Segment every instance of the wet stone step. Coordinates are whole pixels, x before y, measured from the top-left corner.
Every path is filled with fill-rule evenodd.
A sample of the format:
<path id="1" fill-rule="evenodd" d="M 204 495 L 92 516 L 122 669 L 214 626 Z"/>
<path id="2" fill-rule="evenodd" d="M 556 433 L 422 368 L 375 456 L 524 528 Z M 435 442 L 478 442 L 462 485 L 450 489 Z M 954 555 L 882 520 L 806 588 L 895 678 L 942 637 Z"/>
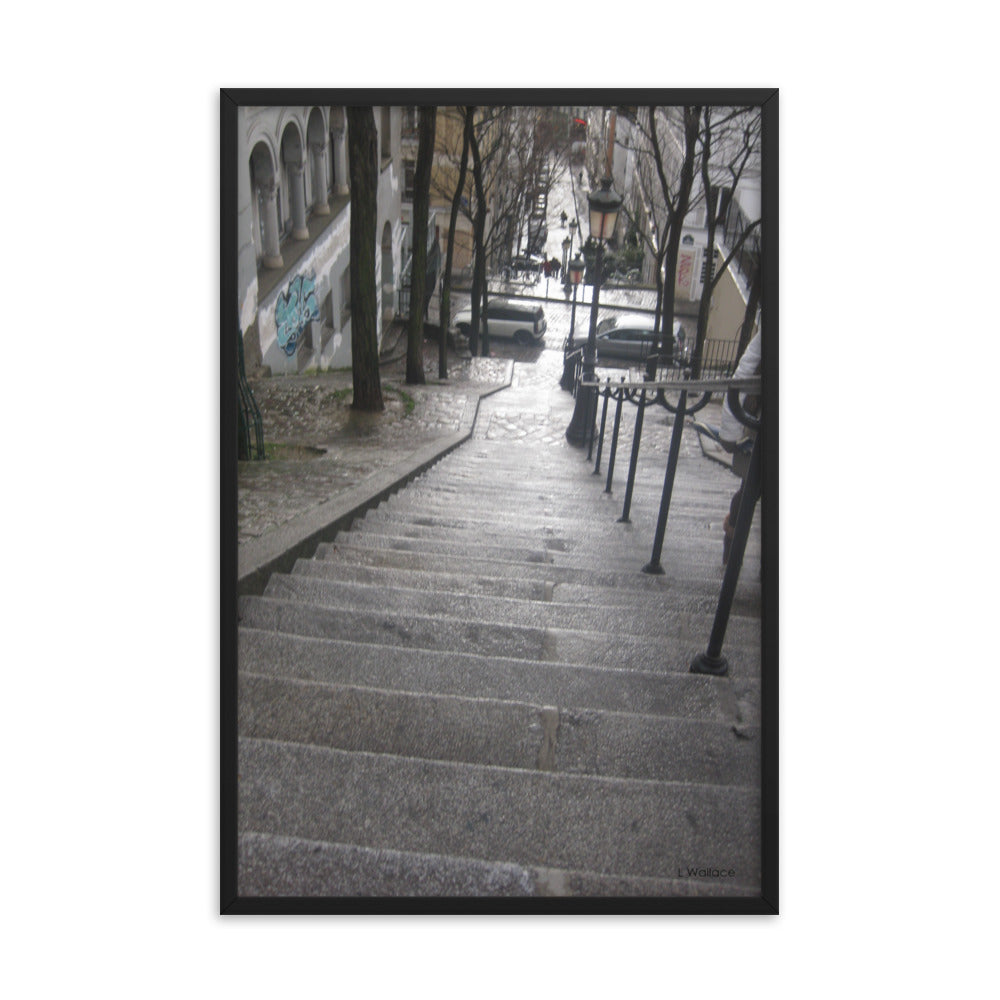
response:
<path id="1" fill-rule="evenodd" d="M 332 684 L 367 686 L 398 691 L 524 701 L 573 709 L 578 708 L 706 720 L 731 724 L 747 721 L 740 714 L 740 702 L 752 707 L 758 702 L 758 682 L 716 678 L 686 673 L 657 673 L 556 663 L 540 665 L 537 661 L 499 657 L 486 657 L 455 650 L 443 656 L 436 650 L 378 645 L 342 640 L 311 638 L 241 627 L 238 638 L 240 670 L 266 676 Z M 750 664 L 740 657 L 755 660 L 758 654 L 737 649 L 732 652 L 733 676 L 748 675 Z"/>
<path id="2" fill-rule="evenodd" d="M 484 598 L 460 592 L 435 591 L 377 587 L 298 575 L 273 574 L 265 589 L 264 596 L 294 601 L 301 600 L 312 605 L 350 609 L 391 608 L 393 612 L 443 617 L 497 624 L 513 623 L 524 626 L 600 632 L 607 634 L 628 633 L 655 636 L 674 634 L 676 621 L 693 622 L 693 616 L 673 607 L 652 615 L 645 609 L 622 605 L 614 606 L 562 604 L 501 597 Z M 715 607 L 711 604 L 700 623 L 702 627 L 710 626 Z M 734 631 L 742 626 L 738 615 L 731 618 Z"/>
<path id="3" fill-rule="evenodd" d="M 757 895 L 754 888 L 689 878 L 681 879 L 656 879 L 622 876 L 603 876 L 595 873 L 523 866 L 425 853 L 397 851 L 248 832 L 239 837 L 239 892 L 241 896 L 298 897 L 378 896 L 383 897 L 574 897 L 709 897 Z"/>
<path id="4" fill-rule="evenodd" d="M 341 897 L 346 896 L 415 897 L 427 896 L 468 897 L 512 897 L 537 895 L 534 874 L 521 866 L 476 860 L 372 848 L 256 833 L 246 833 L 239 837 L 238 887 L 241 896 Z"/>
<path id="5" fill-rule="evenodd" d="M 359 844 L 376 849 L 439 854 L 518 865 L 590 871 L 603 875 L 673 878 L 692 866 L 719 866 L 732 873 L 732 884 L 759 888 L 759 810 L 757 789 L 574 775 L 425 760 L 243 738 L 239 747 L 239 828 L 241 833 L 273 834 L 302 839 Z"/>
<path id="6" fill-rule="evenodd" d="M 410 568 L 363 566 L 318 559 L 299 559 L 291 573 L 346 583 L 365 584 L 414 590 L 459 592 L 480 598 L 501 597 L 587 606 L 600 605 L 608 607 L 624 606 L 639 609 L 648 614 L 662 614 L 669 608 L 687 613 L 714 614 L 719 595 L 721 573 L 704 575 L 701 579 L 686 577 L 682 585 L 663 577 L 645 577 L 660 584 L 645 591 L 621 588 L 607 581 L 602 585 L 584 585 L 554 581 L 494 578 L 483 575 L 424 571 Z M 735 594 L 733 612 L 739 615 L 760 615 L 760 587 L 741 586 Z"/>
<path id="7" fill-rule="evenodd" d="M 589 545 L 580 544 L 576 550 L 567 552 L 568 542 L 555 539 L 543 545 L 519 544 L 520 539 L 512 539 L 509 545 L 492 545 L 472 541 L 399 537 L 378 533 L 353 530 L 339 534 L 333 545 L 340 548 L 392 550 L 452 557 L 457 564 L 465 564 L 469 558 L 523 564 L 557 565 L 587 570 L 596 566 L 618 572 L 641 571 L 649 562 L 652 552 L 652 537 L 644 544 L 637 541 L 604 543 L 594 538 Z M 689 569 L 703 565 L 714 565 L 721 562 L 722 540 L 711 538 L 691 540 L 670 532 L 665 535 L 660 563 L 668 561 L 678 562 Z M 744 555 L 744 566 L 759 562 L 759 548 L 756 542 L 749 540 Z"/>
<path id="8" fill-rule="evenodd" d="M 490 699 L 382 690 L 366 687 L 324 684 L 244 673 L 240 676 L 239 731 L 242 736 L 377 753 L 523 769 L 709 784 L 754 785 L 759 775 L 759 738 L 746 726 L 738 735 L 730 724 L 596 711 Z"/>
<path id="9" fill-rule="evenodd" d="M 239 622 L 248 627 L 277 630 L 291 634 L 435 650 L 444 654 L 454 649 L 481 655 L 654 671 L 686 671 L 693 657 L 706 649 L 711 623 L 703 619 L 680 616 L 666 623 L 669 634 L 663 638 L 534 627 L 451 618 L 319 606 L 268 597 L 240 597 Z M 731 621 L 727 633 L 727 648 L 743 645 L 760 649 L 760 625 L 754 620 L 739 619 Z"/>
<path id="10" fill-rule="evenodd" d="M 587 567 L 479 558 L 421 551 L 412 546 L 406 551 L 400 549 L 359 547 L 344 543 L 325 543 L 318 546 L 315 558 L 338 565 L 345 564 L 443 572 L 462 571 L 490 576 L 495 579 L 517 579 L 550 581 L 557 585 L 561 583 L 577 583 L 649 592 L 658 591 L 670 583 L 685 584 L 690 580 L 722 580 L 721 550 L 716 557 L 694 565 L 668 558 L 663 561 L 664 575 L 649 575 L 640 571 L 648 561 L 649 554 L 612 565 L 603 564 L 593 559 Z M 740 582 L 748 579 L 745 569 Z"/>

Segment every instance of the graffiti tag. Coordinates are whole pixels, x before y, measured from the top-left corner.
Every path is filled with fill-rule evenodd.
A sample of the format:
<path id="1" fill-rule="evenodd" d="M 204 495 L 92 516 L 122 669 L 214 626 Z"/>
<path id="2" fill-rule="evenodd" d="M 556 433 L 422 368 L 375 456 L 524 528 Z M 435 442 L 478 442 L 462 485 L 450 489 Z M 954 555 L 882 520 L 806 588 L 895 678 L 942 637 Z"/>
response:
<path id="1" fill-rule="evenodd" d="M 288 356 L 293 356 L 308 322 L 319 320 L 320 312 L 315 292 L 315 278 L 299 275 L 290 282 L 286 292 L 279 295 L 275 310 L 275 318 L 278 344 Z"/>

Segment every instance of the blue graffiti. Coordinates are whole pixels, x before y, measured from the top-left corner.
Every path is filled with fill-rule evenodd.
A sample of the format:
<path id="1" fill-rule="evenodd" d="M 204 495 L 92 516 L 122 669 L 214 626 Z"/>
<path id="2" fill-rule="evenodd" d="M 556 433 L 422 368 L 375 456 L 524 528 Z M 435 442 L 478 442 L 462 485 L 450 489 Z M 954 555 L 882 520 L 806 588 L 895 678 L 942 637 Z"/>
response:
<path id="1" fill-rule="evenodd" d="M 299 275 L 289 283 L 287 291 L 279 295 L 275 310 L 278 344 L 288 356 L 294 355 L 307 323 L 320 319 L 320 311 L 315 292 L 315 278 Z"/>

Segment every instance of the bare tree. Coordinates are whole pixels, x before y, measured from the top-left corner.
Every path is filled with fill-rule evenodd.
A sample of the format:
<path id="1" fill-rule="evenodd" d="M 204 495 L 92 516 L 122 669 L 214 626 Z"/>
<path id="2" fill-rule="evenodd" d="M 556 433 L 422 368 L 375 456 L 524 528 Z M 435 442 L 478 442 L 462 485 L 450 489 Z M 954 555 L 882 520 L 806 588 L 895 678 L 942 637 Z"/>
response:
<path id="1" fill-rule="evenodd" d="M 665 209 L 662 231 L 658 235 L 654 256 L 656 268 L 657 301 L 654 319 L 654 337 L 659 332 L 657 351 L 648 363 L 647 372 L 650 378 L 654 377 L 657 360 L 656 354 L 662 354 L 669 365 L 673 354 L 673 324 L 678 256 L 684 221 L 691 207 L 691 193 L 693 185 L 696 143 L 701 112 L 701 106 L 686 106 L 681 109 L 684 140 L 684 149 L 678 181 L 675 186 L 667 176 L 664 166 L 660 134 L 657 127 L 658 116 L 654 107 L 649 108 L 650 140 L 656 173 Z"/>
<path id="2" fill-rule="evenodd" d="M 631 128 L 619 131 L 618 142 L 634 154 L 635 198 L 622 204 L 630 232 L 652 257 L 655 288 L 654 334 L 656 345 L 647 362 L 647 376 L 653 378 L 659 359 L 669 364 L 673 356 L 673 322 L 679 249 L 686 217 L 699 204 L 700 194 L 694 189 L 701 113 L 701 106 L 663 107 L 651 106 L 628 116 Z M 606 151 L 606 143 L 602 140 L 601 149 Z"/>
<path id="3" fill-rule="evenodd" d="M 351 336 L 353 387 L 352 407 L 357 410 L 380 411 L 384 409 L 378 361 L 377 304 L 375 274 L 378 164 L 377 137 L 373 109 L 368 107 L 347 107 L 349 167 L 351 194 L 350 239 Z"/>
<path id="4" fill-rule="evenodd" d="M 702 134 L 701 179 L 705 194 L 707 237 L 707 270 L 699 305 L 695 351 L 693 358 L 693 372 L 696 377 L 700 372 L 713 292 L 746 242 L 762 223 L 760 217 L 748 223 L 733 242 L 726 257 L 713 272 L 713 265 L 717 226 L 727 210 L 747 167 L 759 153 L 761 116 L 758 108 L 727 110 L 718 120 L 713 120 L 713 108 L 705 107 Z"/>
<path id="5" fill-rule="evenodd" d="M 448 232 L 446 261 L 443 279 L 440 314 L 441 336 L 439 347 L 439 378 L 443 379 L 447 378 L 447 332 L 450 324 L 451 312 L 451 289 L 455 234 L 459 209 L 464 192 L 473 126 L 473 108 L 463 110 L 463 137 L 458 179 L 452 198 Z"/>
<path id="6" fill-rule="evenodd" d="M 485 320 L 488 289 L 486 275 L 485 226 L 487 205 L 484 184 L 482 160 L 477 135 L 473 129 L 470 144 L 473 161 L 473 174 L 476 196 L 476 203 L 474 219 L 474 236 L 475 252 L 472 291 L 472 300 L 470 350 L 473 355 L 479 354 L 480 338 L 480 315 L 484 317 L 483 327 L 482 350 L 483 356 L 488 356 L 488 327 Z"/>
<path id="7" fill-rule="evenodd" d="M 430 291 L 427 287 L 427 239 L 431 169 L 433 162 L 437 108 L 423 106 L 419 108 L 418 129 L 418 152 L 414 178 L 413 215 L 413 228 L 412 233 L 413 251 L 410 278 L 410 309 L 407 341 L 406 384 L 424 384 L 426 380 L 423 368 L 423 343 L 425 304 Z"/>

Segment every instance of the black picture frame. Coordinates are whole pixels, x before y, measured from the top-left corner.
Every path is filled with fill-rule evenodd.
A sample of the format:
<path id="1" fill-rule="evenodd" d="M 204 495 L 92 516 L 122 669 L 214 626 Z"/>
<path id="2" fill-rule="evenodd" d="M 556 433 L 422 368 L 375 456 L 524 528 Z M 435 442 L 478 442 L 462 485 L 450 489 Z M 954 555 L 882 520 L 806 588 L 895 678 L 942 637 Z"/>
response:
<path id="1" fill-rule="evenodd" d="M 573 912 L 705 914 L 776 914 L 778 910 L 778 578 L 779 464 L 778 161 L 779 135 L 778 92 L 775 88 L 542 90 L 449 89 L 445 90 L 354 89 L 226 89 L 220 91 L 220 548 L 220 913 L 227 914 L 530 912 Z M 668 105 L 696 104 L 751 105 L 761 108 L 761 258 L 762 262 L 761 325 L 767 332 L 763 339 L 762 392 L 767 419 L 760 431 L 763 460 L 763 502 L 760 515 L 763 546 L 761 684 L 761 892 L 759 897 L 488 898 L 380 897 L 240 897 L 237 886 L 237 749 L 238 745 L 237 698 L 238 655 L 237 430 L 238 388 L 233 344 L 238 336 L 237 289 L 237 114 L 239 107 L 318 104 L 342 105 L 501 104 L 574 105 Z"/>

